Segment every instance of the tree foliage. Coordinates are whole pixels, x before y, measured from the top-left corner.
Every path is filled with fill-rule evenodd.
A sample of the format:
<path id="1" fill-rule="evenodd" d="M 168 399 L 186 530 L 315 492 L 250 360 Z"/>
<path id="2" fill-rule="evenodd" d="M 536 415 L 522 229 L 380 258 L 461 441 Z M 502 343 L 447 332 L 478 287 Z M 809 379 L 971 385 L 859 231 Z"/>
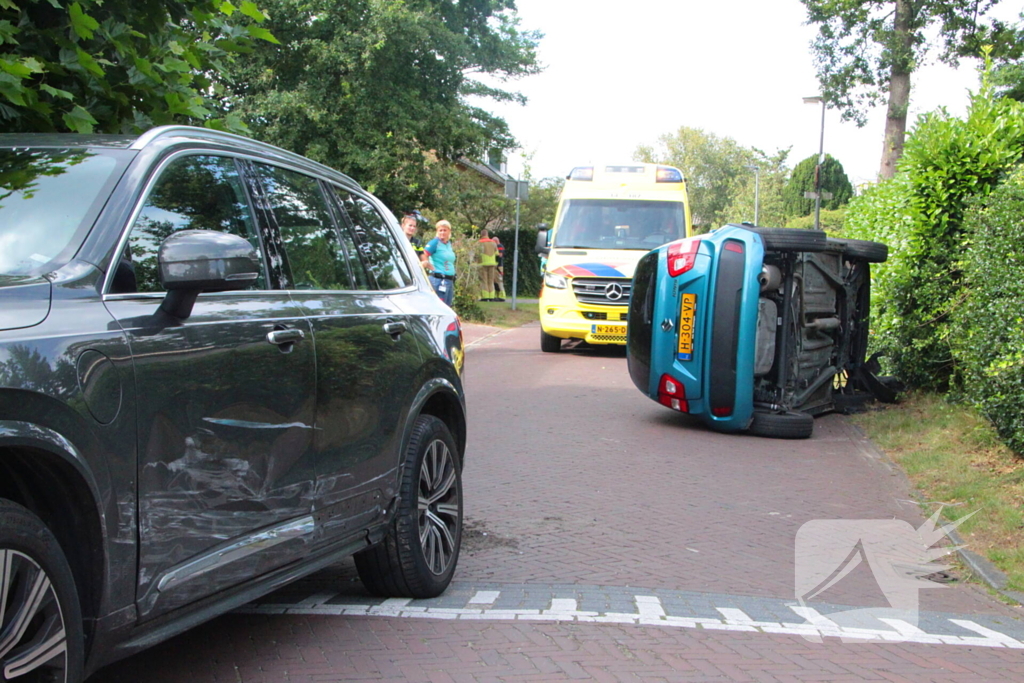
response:
<path id="1" fill-rule="evenodd" d="M 450 177 L 431 168 L 463 155 L 478 159 L 490 147 L 508 148 L 515 144 L 504 121 L 466 103 L 466 95 L 481 95 L 499 100 L 523 100 L 518 94 L 481 84 L 478 74 L 506 80 L 538 72 L 535 49 L 539 34 L 519 29 L 512 0 L 267 0 L 268 27 L 282 44 L 263 45 L 235 63 L 230 72 L 237 108 L 260 138 L 350 173 L 394 208 L 433 205 L 439 180 Z"/>
<path id="2" fill-rule="evenodd" d="M 787 217 L 782 199 L 782 193 L 789 175 L 789 171 L 786 162 L 790 150 L 781 150 L 770 156 L 754 149 L 755 158 L 753 165 L 757 167 L 757 175 L 752 168 L 747 168 L 747 173 L 737 176 L 733 185 L 730 204 L 716 217 L 715 224 L 720 225 L 729 223 L 754 222 L 756 201 L 757 223 L 762 226 L 780 227 L 786 225 Z"/>
<path id="3" fill-rule="evenodd" d="M 980 47 L 986 40 L 1007 39 L 1006 27 L 997 21 L 985 27 L 979 21 L 1000 0 L 801 0 L 807 9 L 809 23 L 818 25 L 819 33 L 813 44 L 819 82 L 826 102 L 841 112 L 844 119 L 865 125 L 867 109 L 888 100 L 886 132 L 881 177 L 891 177 L 903 149 L 912 74 L 924 60 L 931 44 L 928 39 L 929 30 L 937 33 L 937 55 L 940 60 L 954 65 L 961 56 L 980 56 Z"/>
<path id="4" fill-rule="evenodd" d="M 969 202 L 987 196 L 1008 171 L 1024 159 L 1024 104 L 996 96 L 986 71 L 979 94 L 973 96 L 967 118 L 959 119 L 941 111 L 921 117 L 909 139 L 900 172 L 892 179 L 875 186 L 852 202 L 847 213 L 845 231 L 849 236 L 886 242 L 891 249 L 888 262 L 874 269 L 875 344 L 889 356 L 902 379 L 914 385 L 942 390 L 950 385 L 956 367 L 950 345 L 949 315 L 961 303 L 963 279 L 961 260 L 967 245 L 963 218 Z"/>
<path id="5" fill-rule="evenodd" d="M 6 132 L 52 131 L 133 133 L 166 123 L 198 123 L 238 131 L 245 130 L 241 120 L 229 111 L 221 77 L 232 57 L 259 43 L 276 40 L 263 25 L 266 16 L 249 0 L 236 5 L 230 0 L 179 0 L 171 3 L 145 0 L 0 0 L 0 119 Z"/>
<path id="6" fill-rule="evenodd" d="M 755 151 L 743 147 L 731 138 L 718 136 L 703 130 L 682 126 L 676 133 L 663 135 L 658 140 L 657 147 L 639 146 L 634 154 L 634 159 L 644 162 L 670 165 L 681 169 L 686 180 L 694 226 L 697 231 L 704 232 L 714 227 L 731 201 L 737 180 L 753 174 L 749 167 L 758 160 Z"/>
<path id="7" fill-rule="evenodd" d="M 815 178 L 818 158 L 816 154 L 804 159 L 796 165 L 783 191 L 784 211 L 790 217 L 806 216 L 814 212 L 815 200 L 804 196 L 805 192 L 815 192 Z M 831 193 L 831 199 L 822 198 L 821 209 L 834 210 L 847 204 L 853 196 L 853 187 L 841 163 L 830 155 L 826 154 L 820 173 L 820 191 Z"/>

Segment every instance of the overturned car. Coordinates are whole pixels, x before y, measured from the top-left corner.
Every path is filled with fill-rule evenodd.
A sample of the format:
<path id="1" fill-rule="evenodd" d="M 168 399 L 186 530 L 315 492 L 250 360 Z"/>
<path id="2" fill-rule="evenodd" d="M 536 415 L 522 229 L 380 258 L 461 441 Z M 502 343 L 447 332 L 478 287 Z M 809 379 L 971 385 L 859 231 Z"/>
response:
<path id="1" fill-rule="evenodd" d="M 813 416 L 850 408 L 872 398 L 893 401 L 897 387 L 887 378 L 879 379 L 876 358 L 866 359 L 870 297 L 870 264 L 886 261 L 888 246 L 877 242 L 828 238 L 823 231 L 728 225 L 709 234 L 674 241 L 650 252 L 640 261 L 634 274 L 627 329 L 627 363 L 633 382 L 643 393 L 671 409 L 695 415 L 712 429 L 729 432 L 747 430 L 758 435 L 785 438 L 807 438 L 813 433 Z"/>

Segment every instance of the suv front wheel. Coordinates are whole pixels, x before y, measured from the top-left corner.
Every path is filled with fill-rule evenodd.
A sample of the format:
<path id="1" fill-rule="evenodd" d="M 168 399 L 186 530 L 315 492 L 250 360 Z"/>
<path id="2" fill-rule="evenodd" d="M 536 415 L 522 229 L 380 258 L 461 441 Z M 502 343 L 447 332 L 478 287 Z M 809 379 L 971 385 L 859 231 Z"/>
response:
<path id="1" fill-rule="evenodd" d="M 463 512 L 461 470 L 458 451 L 453 437 L 445 424 L 434 416 L 422 415 L 417 418 L 406 453 L 399 508 L 393 525 L 384 540 L 376 546 L 356 554 L 355 561 L 360 578 L 367 589 L 377 595 L 423 599 L 439 596 L 450 583 L 458 558 L 461 542 Z"/>
<path id="2" fill-rule="evenodd" d="M 56 681 L 62 683 L 76 683 L 81 680 L 84 657 L 84 647 L 81 612 L 72 574 L 61 548 L 51 532 L 36 515 L 20 505 L 0 498 L 0 681 Z"/>

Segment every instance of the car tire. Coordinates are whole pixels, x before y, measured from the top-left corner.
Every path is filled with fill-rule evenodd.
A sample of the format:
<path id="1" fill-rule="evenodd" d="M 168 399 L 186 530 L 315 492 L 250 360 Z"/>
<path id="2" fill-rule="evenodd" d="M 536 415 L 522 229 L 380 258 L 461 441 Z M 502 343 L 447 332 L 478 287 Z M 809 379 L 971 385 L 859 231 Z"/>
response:
<path id="1" fill-rule="evenodd" d="M 774 251 L 791 252 L 818 252 L 825 251 L 828 239 L 825 232 L 818 230 L 811 230 L 791 228 L 774 228 L 748 227 L 747 229 L 760 235 L 764 243 L 766 249 Z"/>
<path id="2" fill-rule="evenodd" d="M 448 587 L 455 569 L 461 544 L 463 512 L 461 465 L 454 439 L 444 422 L 432 416 L 422 415 L 416 419 L 406 451 L 397 515 L 385 539 L 376 546 L 356 554 L 355 564 L 364 586 L 374 595 L 423 599 L 439 596 Z"/>
<path id="3" fill-rule="evenodd" d="M 860 259 L 872 263 L 883 263 L 887 260 L 888 252 L 888 245 L 872 241 L 851 239 L 837 239 L 831 240 L 844 246 L 844 254 L 851 258 Z"/>
<path id="4" fill-rule="evenodd" d="M 548 334 L 541 329 L 540 336 L 540 344 L 542 352 L 549 353 L 555 353 L 560 351 L 561 345 L 561 338 Z"/>
<path id="5" fill-rule="evenodd" d="M 82 680 L 84 661 L 84 643 L 81 610 L 73 576 L 63 551 L 53 534 L 37 516 L 22 506 L 0 498 L 0 627 L 0 680 L 21 681 L 51 680 L 63 683 L 77 683 Z"/>
<path id="6" fill-rule="evenodd" d="M 808 438 L 813 434 L 814 418 L 810 414 L 796 411 L 792 411 L 781 413 L 775 413 L 763 411 L 754 411 L 752 421 L 749 427 L 749 432 L 754 435 L 775 438 L 798 439 Z"/>

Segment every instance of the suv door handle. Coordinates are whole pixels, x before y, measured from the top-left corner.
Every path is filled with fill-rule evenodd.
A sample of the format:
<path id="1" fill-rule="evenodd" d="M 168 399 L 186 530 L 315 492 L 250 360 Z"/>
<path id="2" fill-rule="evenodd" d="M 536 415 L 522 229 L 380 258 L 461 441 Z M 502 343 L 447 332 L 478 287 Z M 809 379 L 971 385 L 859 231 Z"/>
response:
<path id="1" fill-rule="evenodd" d="M 393 321 L 384 323 L 383 328 L 386 333 L 396 339 L 407 329 L 405 323 L 400 321 L 397 322 Z"/>
<path id="2" fill-rule="evenodd" d="M 289 344 L 301 341 L 305 338 L 305 334 L 301 329 L 290 328 L 286 329 L 276 329 L 267 333 L 266 338 L 269 343 L 276 345 L 280 345 Z"/>

